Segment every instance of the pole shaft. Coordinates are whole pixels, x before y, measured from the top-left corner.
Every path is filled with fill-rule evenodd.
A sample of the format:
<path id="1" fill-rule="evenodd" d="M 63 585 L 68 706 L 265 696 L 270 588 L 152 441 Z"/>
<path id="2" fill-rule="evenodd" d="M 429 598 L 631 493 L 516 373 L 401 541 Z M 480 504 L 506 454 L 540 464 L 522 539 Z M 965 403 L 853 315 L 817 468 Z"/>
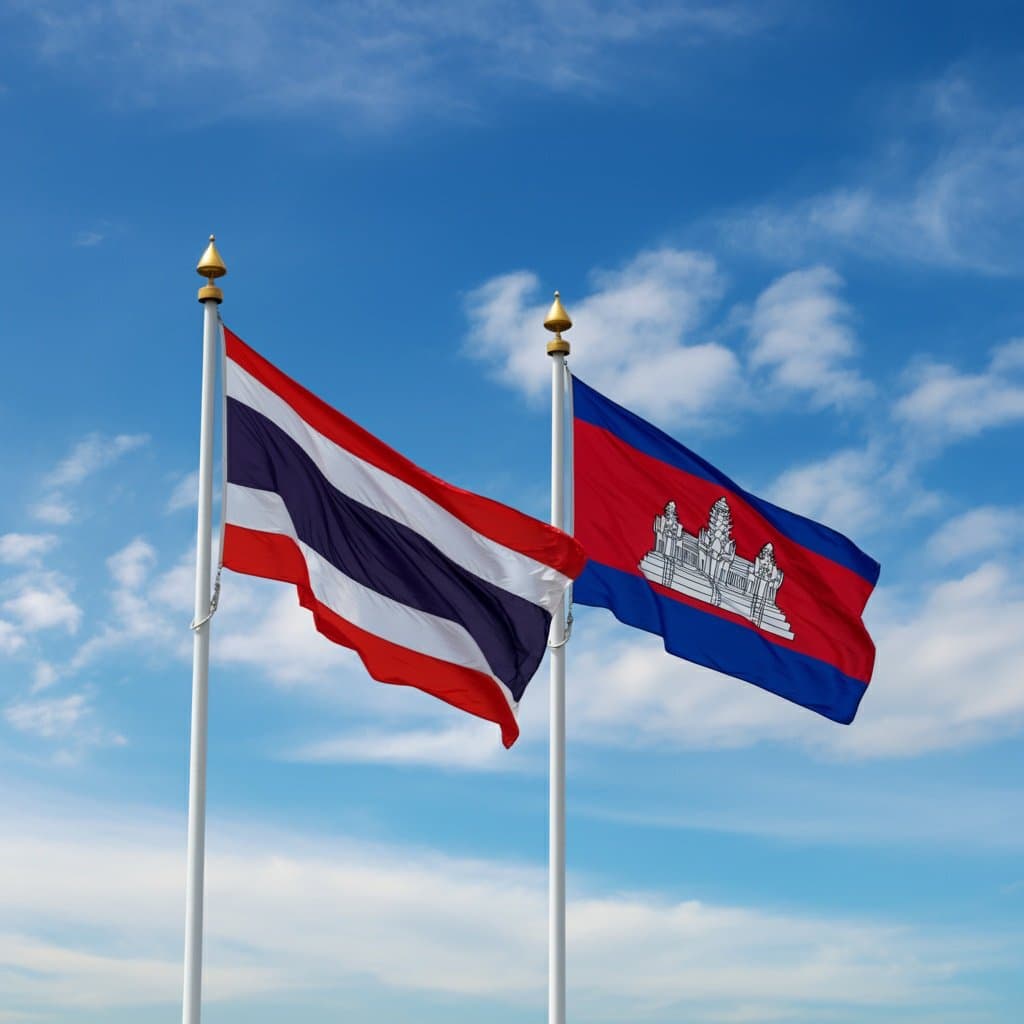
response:
<path id="1" fill-rule="evenodd" d="M 182 1021 L 186 1024 L 200 1024 L 205 846 L 208 676 L 209 665 L 211 576 L 213 460 L 218 325 L 217 302 L 211 299 L 203 302 L 204 314 L 198 508 L 194 622 L 208 619 L 194 633 L 189 784 L 184 975 Z"/>
<path id="2" fill-rule="evenodd" d="M 565 654 L 565 608 L 563 599 L 552 618 L 550 642 L 549 833 L 549 1024 L 565 1024 Z M 564 478 L 565 426 L 564 419 L 565 363 L 564 354 L 552 355 L 552 407 L 551 524 L 564 529 Z"/>

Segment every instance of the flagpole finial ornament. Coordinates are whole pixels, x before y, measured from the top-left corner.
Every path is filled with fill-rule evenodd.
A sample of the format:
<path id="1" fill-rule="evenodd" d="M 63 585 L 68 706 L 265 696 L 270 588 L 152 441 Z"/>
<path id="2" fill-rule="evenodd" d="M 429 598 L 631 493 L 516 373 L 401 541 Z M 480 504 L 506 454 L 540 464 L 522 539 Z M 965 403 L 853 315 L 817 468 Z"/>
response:
<path id="1" fill-rule="evenodd" d="M 556 335 L 547 345 L 547 353 L 552 356 L 570 354 L 570 343 L 561 337 L 561 332 L 569 330 L 573 325 L 572 321 L 561 302 L 559 292 L 555 290 L 553 302 L 544 321 L 544 327 Z"/>
<path id="2" fill-rule="evenodd" d="M 201 257 L 196 268 L 198 274 L 207 278 L 207 284 L 200 288 L 198 292 L 198 299 L 201 303 L 210 300 L 220 303 L 223 299 L 222 290 L 214 285 L 214 280 L 227 274 L 226 265 L 215 244 L 215 236 L 211 233 L 208 245 Z"/>

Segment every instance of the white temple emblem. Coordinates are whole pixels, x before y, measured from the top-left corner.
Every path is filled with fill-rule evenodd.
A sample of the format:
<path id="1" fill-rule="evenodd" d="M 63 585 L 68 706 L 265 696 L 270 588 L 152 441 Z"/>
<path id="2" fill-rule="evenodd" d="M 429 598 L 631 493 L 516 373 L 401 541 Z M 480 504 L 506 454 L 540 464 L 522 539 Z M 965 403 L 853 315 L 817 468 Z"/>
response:
<path id="1" fill-rule="evenodd" d="M 688 533 L 677 517 L 675 501 L 668 501 L 662 514 L 656 515 L 654 521 L 655 544 L 638 565 L 647 578 L 666 587 L 743 616 L 763 630 L 790 640 L 795 636 L 784 614 L 775 602 L 785 576 L 776 564 L 773 543 L 767 541 L 752 561 L 736 554 L 736 543 L 731 537 L 732 526 L 731 513 L 725 497 L 721 497 L 712 506 L 707 524 L 696 535 Z"/>

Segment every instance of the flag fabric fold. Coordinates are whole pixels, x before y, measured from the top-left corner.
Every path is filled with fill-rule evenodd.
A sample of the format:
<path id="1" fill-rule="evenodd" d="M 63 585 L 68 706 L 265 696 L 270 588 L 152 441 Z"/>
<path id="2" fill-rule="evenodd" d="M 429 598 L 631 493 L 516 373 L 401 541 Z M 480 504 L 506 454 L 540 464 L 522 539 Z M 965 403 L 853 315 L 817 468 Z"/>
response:
<path id="1" fill-rule="evenodd" d="M 499 503 L 448 484 L 413 464 L 281 372 L 225 327 L 227 477 L 223 565 L 236 571 L 293 583 L 322 635 L 357 652 L 370 675 L 383 682 L 412 686 L 500 726 L 504 744 L 510 747 L 518 735 L 516 708 L 545 651 L 551 618 L 571 580 L 579 575 L 585 559 L 579 544 L 563 532 Z"/>
<path id="2" fill-rule="evenodd" d="M 843 724 L 852 721 L 873 672 L 875 648 L 860 616 L 879 576 L 879 564 L 838 532 L 752 495 L 672 437 L 573 378 L 574 427 L 575 534 L 588 554 L 588 563 L 573 589 L 575 603 L 607 608 L 624 623 L 662 636 L 668 653 L 750 682 Z"/>

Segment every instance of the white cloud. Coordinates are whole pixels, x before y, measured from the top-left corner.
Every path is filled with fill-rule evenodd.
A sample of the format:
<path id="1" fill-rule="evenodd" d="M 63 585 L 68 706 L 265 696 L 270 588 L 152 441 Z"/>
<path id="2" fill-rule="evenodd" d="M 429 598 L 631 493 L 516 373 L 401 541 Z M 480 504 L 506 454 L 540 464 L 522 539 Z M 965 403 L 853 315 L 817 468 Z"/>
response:
<path id="1" fill-rule="evenodd" d="M 586 381 L 636 411 L 665 421 L 694 421 L 721 404 L 731 405 L 742 385 L 738 360 L 731 350 L 714 341 L 700 341 L 694 337 L 725 286 L 713 259 L 705 254 L 668 248 L 642 252 L 620 270 L 593 272 L 591 293 L 578 299 L 565 297 L 575 326 L 568 336 L 573 345 L 572 366 Z M 541 396 L 550 385 L 550 366 L 544 354 L 545 334 L 542 325 L 551 298 L 540 298 L 538 277 L 526 271 L 495 277 L 469 294 L 464 304 L 470 324 L 466 347 L 471 354 L 496 366 L 499 378 L 533 398 Z M 643 357 L 637 359 L 637 345 L 642 345 Z"/>
<path id="2" fill-rule="evenodd" d="M 46 487 L 61 488 L 75 485 L 130 452 L 148 443 L 148 435 L 132 435 L 124 434 L 108 437 L 98 434 L 91 434 L 76 443 L 70 452 L 45 478 Z"/>
<path id="3" fill-rule="evenodd" d="M 186 108 L 215 88 L 223 111 L 229 114 L 320 112 L 346 115 L 335 122 L 347 126 L 388 126 L 416 114 L 465 116 L 491 94 L 531 88 L 544 91 L 588 93 L 628 80 L 616 56 L 668 38 L 685 47 L 744 35 L 760 30 L 768 18 L 763 7 L 737 2 L 712 3 L 699 0 L 640 2 L 629 0 L 612 8 L 588 0 L 552 5 L 542 0 L 511 8 L 495 0 L 409 4 L 388 0 L 368 5 L 335 5 L 267 0 L 254 4 L 234 0 L 198 7 L 184 0 L 155 5 L 141 0 L 99 0 L 86 8 L 67 0 L 39 0 L 19 6 L 32 25 L 43 57 L 57 68 L 103 85 L 106 94 L 122 103 Z"/>
<path id="4" fill-rule="evenodd" d="M 8 724 L 19 731 L 46 739 L 65 738 L 75 732 L 89 712 L 87 697 L 83 694 L 74 694 L 63 698 L 27 701 L 10 705 L 5 710 L 4 714 Z"/>
<path id="5" fill-rule="evenodd" d="M 36 564 L 42 555 L 50 551 L 57 544 L 57 537 L 52 534 L 34 534 L 8 533 L 0 537 L 0 562 L 11 564 Z"/>
<path id="6" fill-rule="evenodd" d="M 398 727 L 390 731 L 379 729 L 347 734 L 306 744 L 286 755 L 289 760 L 319 763 L 346 762 L 409 765 L 427 765 L 449 769 L 456 769 L 508 771 L 522 768 L 521 747 L 511 752 L 502 747 L 497 729 L 492 723 L 479 720 L 470 720 L 455 726 L 433 728 L 405 729 Z"/>
<path id="7" fill-rule="evenodd" d="M 109 594 L 112 609 L 99 632 L 87 639 L 74 654 L 68 666 L 75 673 L 102 655 L 141 640 L 146 641 L 146 650 L 176 653 L 184 658 L 190 646 L 184 612 L 180 622 L 176 622 L 173 611 L 164 601 L 166 584 L 163 576 L 151 581 L 150 574 L 157 562 L 157 552 L 144 538 L 136 538 L 107 559 L 107 567 L 114 585 Z M 182 576 L 183 593 L 179 598 L 190 605 L 191 583 Z"/>
<path id="8" fill-rule="evenodd" d="M 431 850 L 269 831 L 237 822 L 211 830 L 207 849 L 206 992 L 211 1002 L 250 997 L 255 993 L 328 991 L 353 983 L 409 992 L 426 1002 L 485 998 L 489 1003 L 539 1008 L 544 998 L 545 873 L 532 865 L 445 856 Z M 757 1019 L 856 1020 L 955 1005 L 971 1007 L 985 995 L 969 986 L 968 972 L 989 968 L 1000 952 L 998 941 L 854 917 L 828 916 L 670 898 L 655 892 L 624 893 L 571 879 L 568 918 L 570 997 L 579 1014 L 617 1019 L 729 1019 L 746 1007 L 759 1006 Z M 178 827 L 131 824 L 102 807 L 86 817 L 8 814 L 0 841 L 0 965 L 0 1000 L 8 1006 L 50 1010 L 175 1003 L 180 995 L 180 920 L 182 843 Z M 80 937 L 73 945 L 51 937 L 71 933 Z M 154 821 L 149 812 L 134 815 L 135 821 Z"/>
<path id="9" fill-rule="evenodd" d="M 993 350 L 990 368 L 993 373 L 1011 373 L 1017 371 L 1024 371 L 1024 338 L 1018 338 L 1005 343 Z"/>
<path id="10" fill-rule="evenodd" d="M 1024 509 L 989 506 L 980 506 L 954 517 L 937 529 L 927 541 L 926 551 L 930 558 L 941 564 L 968 561 L 977 561 L 979 557 L 991 555 L 1018 545 L 1024 534 Z"/>
<path id="11" fill-rule="evenodd" d="M 938 848 L 967 850 L 975 856 L 982 852 L 1009 853 L 1024 851 L 1024 822 L 1016 812 L 1024 794 L 1015 786 L 967 785 L 942 777 L 926 783 L 891 775 L 888 786 L 865 786 L 860 771 L 822 765 L 811 773 L 801 761 L 795 769 L 778 771 L 778 761 L 753 777 L 731 778 L 727 769 L 704 783 L 699 800 L 665 803 L 662 794 L 631 794 L 623 807 L 606 796 L 598 802 L 574 801 L 573 814 L 638 828 L 711 831 L 823 846 L 918 847 L 934 852 Z"/>
<path id="12" fill-rule="evenodd" d="M 59 495 L 52 495 L 30 508 L 31 513 L 37 520 L 55 525 L 66 525 L 72 521 L 74 514 L 74 508 Z"/>
<path id="13" fill-rule="evenodd" d="M 855 539 L 879 530 L 892 528 L 894 510 L 898 509 L 900 521 L 905 523 L 936 510 L 941 504 L 940 496 L 923 488 L 916 478 L 913 459 L 885 438 L 869 442 L 863 447 L 844 448 L 820 459 L 789 468 L 764 489 L 765 496 L 780 506 L 823 523 Z"/>
<path id="14" fill-rule="evenodd" d="M 56 683 L 59 678 L 59 673 L 55 666 L 45 660 L 37 663 L 35 668 L 31 690 L 33 694 L 49 688 Z"/>
<path id="15" fill-rule="evenodd" d="M 148 443 L 148 436 L 123 434 L 110 437 L 98 434 L 90 434 L 75 444 L 70 452 L 44 478 L 43 483 L 50 492 L 45 498 L 31 507 L 30 512 L 37 520 L 54 525 L 66 525 L 74 520 L 75 508 L 62 492 L 66 488 L 76 486 L 92 475 L 128 453 Z"/>
<path id="16" fill-rule="evenodd" d="M 769 489 L 767 495 L 772 501 L 790 510 L 822 522 L 844 533 L 854 535 L 874 524 L 881 513 L 880 479 L 885 473 L 880 451 L 872 447 L 840 450 L 820 460 L 792 468 L 784 472 Z"/>
<path id="17" fill-rule="evenodd" d="M 1016 339 L 992 350 L 988 366 L 981 373 L 963 373 L 946 363 L 927 362 L 913 372 L 913 386 L 894 406 L 894 415 L 916 431 L 921 440 L 935 444 L 976 435 L 990 428 L 1001 426 L 1024 419 L 1024 339 Z"/>
<path id="18" fill-rule="evenodd" d="M 181 964 L 168 957 L 164 958 L 113 954 L 101 955 L 85 952 L 72 946 L 9 932 L 0 933 L 0 961 L 15 972 L 6 985 L 6 997 L 16 1005 L 44 1005 L 54 1008 L 74 1007 L 78 1013 L 99 1009 L 142 1006 L 172 1001 L 165 995 L 180 986 Z M 204 997 L 211 1000 L 257 996 L 268 991 L 287 990 L 287 983 L 270 964 L 263 968 L 215 967 L 204 969 Z M 9 1019 L 19 1022 L 54 1018 L 13 1013 Z M 38 977 L 47 977 L 52 987 L 44 994 L 40 992 Z"/>
<path id="19" fill-rule="evenodd" d="M 850 323 L 851 309 L 837 294 L 843 280 L 832 269 L 820 266 L 790 273 L 777 280 L 758 297 L 750 317 L 749 330 L 752 343 L 750 362 L 754 369 L 768 371 L 770 386 L 787 392 L 807 394 L 814 407 L 844 406 L 867 397 L 873 389 L 858 372 L 846 365 L 859 349 Z"/>
<path id="20" fill-rule="evenodd" d="M 1020 685 L 1020 667 L 1024 662 L 1024 638 L 1018 628 L 1024 614 L 1024 586 L 1001 560 L 982 563 L 964 575 L 923 585 L 926 597 L 922 605 L 910 612 L 890 614 L 875 632 L 878 645 L 876 676 L 865 699 L 859 728 L 844 729 L 836 738 L 835 751 L 853 756 L 910 756 L 926 751 L 961 747 L 1016 733 L 1024 722 L 1024 692 Z"/>
<path id="21" fill-rule="evenodd" d="M 45 573 L 24 577 L 14 582 L 17 594 L 3 603 L 4 610 L 16 619 L 24 630 L 33 631 L 61 627 L 73 634 L 78 630 L 82 617 L 82 611 L 72 599 L 65 583 L 55 573 Z"/>
<path id="22" fill-rule="evenodd" d="M 771 258 L 798 259 L 830 243 L 876 258 L 967 268 L 990 273 L 1017 272 L 1024 266 L 1024 250 L 1020 242 L 1024 226 L 1024 108 L 990 106 L 981 101 L 968 80 L 956 72 L 923 90 L 914 102 L 900 102 L 892 126 L 893 135 L 865 164 L 859 180 L 793 203 L 769 202 L 724 218 L 720 225 L 724 238 L 746 251 L 756 247 Z"/>
<path id="23" fill-rule="evenodd" d="M 80 248 L 89 248 L 97 246 L 105 240 L 105 234 L 101 232 L 93 230 L 85 230 L 77 232 L 72 241 L 72 246 Z"/>
<path id="24" fill-rule="evenodd" d="M 194 470 L 181 477 L 175 485 L 168 499 L 166 507 L 168 513 L 196 506 L 198 491 L 198 471 Z"/>
<path id="25" fill-rule="evenodd" d="M 140 587 L 157 561 L 156 550 L 142 538 L 135 538 L 126 546 L 107 559 L 107 568 L 118 587 L 134 590 Z"/>
<path id="26" fill-rule="evenodd" d="M 65 761 L 74 761 L 81 752 L 88 748 L 104 746 L 123 746 L 126 742 L 123 736 L 106 730 L 98 723 L 91 697 L 87 693 L 80 692 L 57 698 L 30 698 L 10 704 L 4 709 L 4 717 L 9 726 L 19 732 L 60 746 L 59 757 Z"/>
<path id="27" fill-rule="evenodd" d="M 25 642 L 23 635 L 19 632 L 13 624 L 7 621 L 0 619 L 0 653 L 9 655 L 14 653 L 22 647 Z"/>

